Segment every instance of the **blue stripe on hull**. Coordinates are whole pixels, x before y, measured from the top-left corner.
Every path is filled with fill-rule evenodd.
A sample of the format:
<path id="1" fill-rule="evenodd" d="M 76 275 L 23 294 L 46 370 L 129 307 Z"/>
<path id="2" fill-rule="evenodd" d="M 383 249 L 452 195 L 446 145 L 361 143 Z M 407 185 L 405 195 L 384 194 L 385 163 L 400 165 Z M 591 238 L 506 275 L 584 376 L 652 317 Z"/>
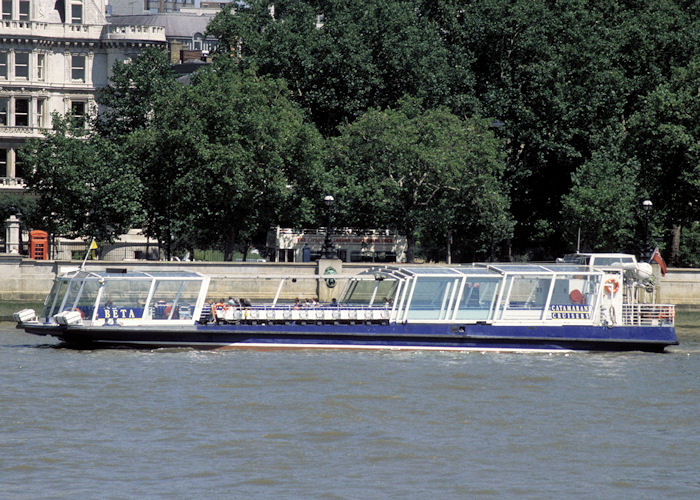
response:
<path id="1" fill-rule="evenodd" d="M 496 326 L 485 324 L 450 325 L 442 324 L 393 324 L 389 325 L 365 324 L 276 324 L 256 325 L 242 324 L 238 325 L 198 325 L 194 327 L 169 328 L 145 327 L 136 328 L 122 327 L 85 327 L 55 328 L 50 334 L 40 327 L 41 333 L 57 336 L 69 344 L 153 347 L 191 346 L 201 348 L 236 347 L 274 348 L 315 347 L 321 348 L 380 349 L 400 349 L 515 350 L 602 350 L 609 351 L 632 350 L 662 351 L 665 346 L 677 344 L 674 327 L 670 326 L 644 327 L 610 327 L 573 325 L 563 326 Z"/>

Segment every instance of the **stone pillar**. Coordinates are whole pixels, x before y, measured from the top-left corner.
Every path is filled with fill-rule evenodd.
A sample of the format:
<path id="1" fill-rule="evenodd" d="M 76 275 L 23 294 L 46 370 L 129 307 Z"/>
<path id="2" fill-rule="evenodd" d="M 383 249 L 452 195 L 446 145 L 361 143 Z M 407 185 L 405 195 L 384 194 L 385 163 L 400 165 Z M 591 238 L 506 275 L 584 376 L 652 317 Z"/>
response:
<path id="1" fill-rule="evenodd" d="M 317 274 L 322 275 L 328 275 L 329 279 L 319 279 L 317 287 L 319 301 L 323 304 L 330 302 L 332 298 L 337 296 L 341 291 L 338 281 L 330 277 L 337 274 L 342 274 L 342 261 L 339 259 L 319 259 L 317 263 Z"/>
<path id="2" fill-rule="evenodd" d="M 5 243 L 6 241 L 5 249 L 6 253 L 15 254 L 19 254 L 20 248 L 20 221 L 15 215 L 11 215 L 5 222 Z"/>

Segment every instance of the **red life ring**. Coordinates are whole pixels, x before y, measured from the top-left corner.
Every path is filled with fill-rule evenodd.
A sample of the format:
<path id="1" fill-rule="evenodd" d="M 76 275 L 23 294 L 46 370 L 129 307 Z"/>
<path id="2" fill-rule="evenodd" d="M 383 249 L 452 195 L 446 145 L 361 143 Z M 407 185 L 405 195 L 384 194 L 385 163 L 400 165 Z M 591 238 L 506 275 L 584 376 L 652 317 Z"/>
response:
<path id="1" fill-rule="evenodd" d="M 570 301 L 574 304 L 582 304 L 586 301 L 583 295 L 580 290 L 576 289 L 574 289 L 569 293 Z"/>
<path id="2" fill-rule="evenodd" d="M 616 279 L 612 278 L 609 278 L 605 283 L 604 288 L 605 292 L 609 294 L 614 295 L 618 292 L 620 287 L 619 283 Z"/>

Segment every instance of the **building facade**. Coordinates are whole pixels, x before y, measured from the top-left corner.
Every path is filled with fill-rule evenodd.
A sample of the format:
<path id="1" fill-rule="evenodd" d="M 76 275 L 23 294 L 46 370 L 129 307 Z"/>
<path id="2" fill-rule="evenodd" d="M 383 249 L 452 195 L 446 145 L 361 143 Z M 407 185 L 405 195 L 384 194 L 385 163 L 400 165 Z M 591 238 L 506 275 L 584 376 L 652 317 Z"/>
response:
<path id="1" fill-rule="evenodd" d="M 124 25 L 116 26 L 108 23 L 105 16 L 107 0 L 0 0 L 0 189 L 23 189 L 23 177 L 26 167 L 18 161 L 17 151 L 28 139 L 42 136 L 42 131 L 51 127 L 51 113 L 80 116 L 96 110 L 95 97 L 97 89 L 107 85 L 115 61 L 131 59 L 148 46 L 165 47 L 165 28 L 158 26 Z"/>
<path id="2" fill-rule="evenodd" d="M 135 25 L 161 27 L 165 32 L 170 60 L 174 64 L 182 63 L 188 60 L 204 60 L 213 50 L 217 42 L 216 38 L 210 36 L 205 38 L 204 34 L 207 26 L 216 12 L 173 12 L 163 14 L 121 15 L 112 15 L 107 18 L 110 23 L 116 26 L 126 26 Z"/>

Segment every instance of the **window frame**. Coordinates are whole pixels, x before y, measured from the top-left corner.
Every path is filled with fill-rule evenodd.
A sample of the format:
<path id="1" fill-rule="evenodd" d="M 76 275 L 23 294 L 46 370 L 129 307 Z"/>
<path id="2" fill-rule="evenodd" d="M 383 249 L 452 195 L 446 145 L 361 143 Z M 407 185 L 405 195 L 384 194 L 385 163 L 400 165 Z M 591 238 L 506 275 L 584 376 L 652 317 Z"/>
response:
<path id="1" fill-rule="evenodd" d="M 73 54 L 71 57 L 71 81 L 76 82 L 86 82 L 86 72 L 87 58 L 85 55 L 77 54 Z M 82 59 L 82 65 L 76 65 L 76 61 Z M 78 73 L 79 77 L 76 77 L 76 70 Z"/>
<path id="2" fill-rule="evenodd" d="M 23 51 L 16 51 L 14 54 L 14 75 L 15 79 L 22 80 L 30 80 L 30 57 L 31 53 Z M 23 75 L 20 75 L 18 71 L 19 68 L 23 68 Z M 20 55 L 23 60 L 26 56 L 26 63 L 20 61 Z"/>
<path id="3" fill-rule="evenodd" d="M 9 52 L 5 51 L 0 51 L 0 80 L 7 80 L 9 77 Z"/>
<path id="4" fill-rule="evenodd" d="M 19 96 L 14 98 L 14 127 L 30 127 L 31 111 L 31 98 Z M 26 103 L 26 113 L 20 113 L 18 103 Z M 18 122 L 18 117 L 24 117 L 26 123 L 20 124 Z"/>
<path id="5" fill-rule="evenodd" d="M 70 24 L 79 25 L 84 23 L 84 17 L 83 6 L 82 2 L 71 2 L 70 7 Z M 78 17 L 75 14 L 75 9 L 79 9 Z"/>
<path id="6" fill-rule="evenodd" d="M 31 13 L 31 0 L 19 0 L 18 20 L 27 22 L 30 21 Z M 23 7 L 27 6 L 26 7 L 26 12 L 23 12 Z"/>
<path id="7" fill-rule="evenodd" d="M 9 117 L 10 97 L 0 97 L 0 127 L 5 127 L 9 126 Z"/>
<path id="8" fill-rule="evenodd" d="M 12 10 L 13 4 L 12 0 L 1 0 L 0 5 L 0 19 L 5 20 L 11 20 L 12 18 Z M 9 7 L 9 11 L 5 10 L 5 9 L 8 5 Z"/>
<path id="9" fill-rule="evenodd" d="M 44 81 L 46 78 L 46 54 L 40 52 L 37 56 L 37 81 Z"/>
<path id="10" fill-rule="evenodd" d="M 47 116 L 46 112 L 48 103 L 48 99 L 44 97 L 40 97 L 36 99 L 36 110 L 37 128 L 47 128 Z"/>

